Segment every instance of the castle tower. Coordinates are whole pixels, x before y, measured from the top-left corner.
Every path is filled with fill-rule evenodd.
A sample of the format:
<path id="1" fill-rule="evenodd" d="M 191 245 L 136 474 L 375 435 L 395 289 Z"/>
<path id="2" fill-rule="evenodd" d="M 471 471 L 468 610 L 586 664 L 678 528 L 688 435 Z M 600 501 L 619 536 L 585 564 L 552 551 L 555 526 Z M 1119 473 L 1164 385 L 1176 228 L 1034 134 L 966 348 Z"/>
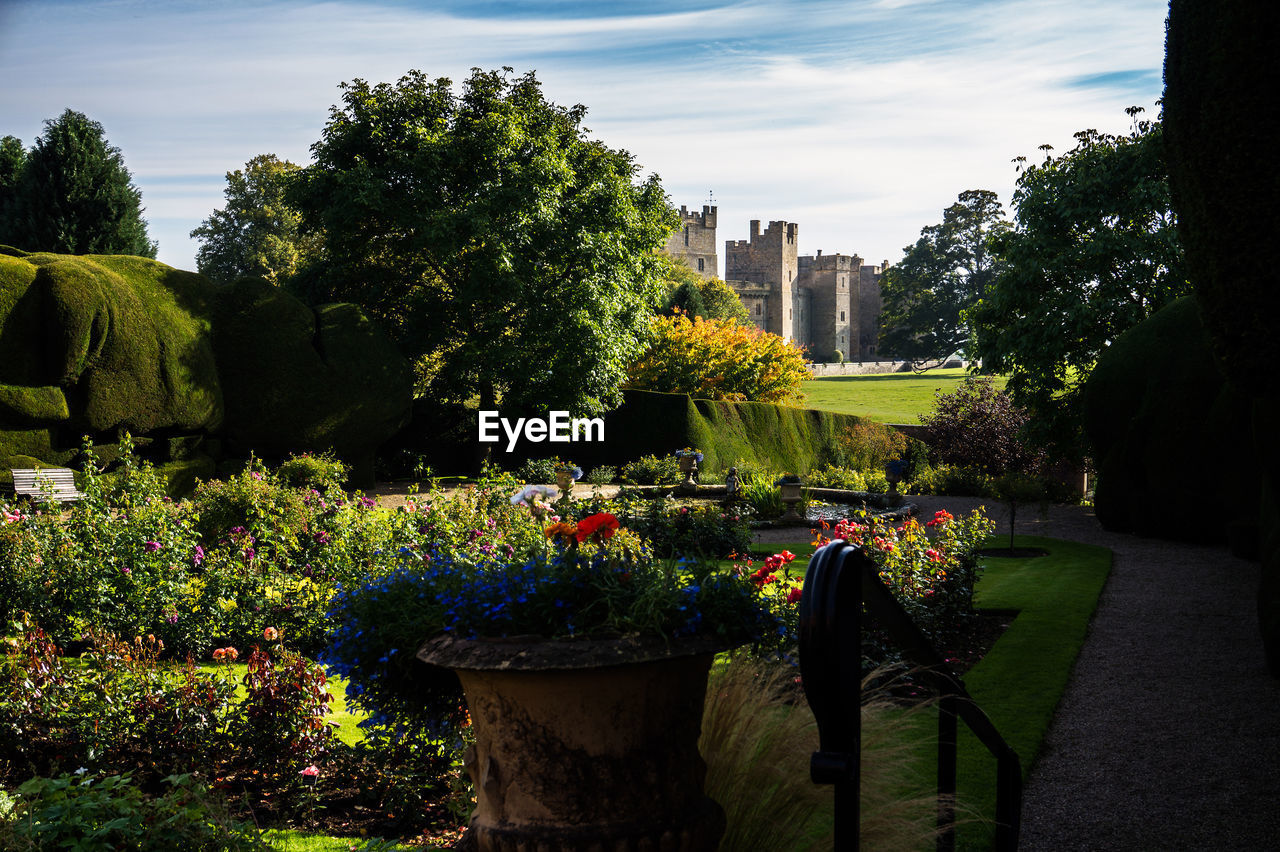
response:
<path id="1" fill-rule="evenodd" d="M 689 213 L 687 206 L 681 205 L 680 210 L 681 227 L 669 236 L 665 248 L 668 255 L 684 259 L 691 269 L 706 279 L 718 277 L 717 245 L 716 240 L 717 207 L 704 204 L 701 213 Z"/>
<path id="2" fill-rule="evenodd" d="M 808 337 L 809 355 L 815 361 L 825 362 L 833 360 L 833 353 L 838 350 L 843 359 L 857 358 L 859 343 L 858 300 L 852 295 L 859 291 L 861 257 L 839 254 L 825 255 L 819 250 L 816 256 L 802 256 L 798 258 L 798 290 L 810 293 Z"/>
<path id="3" fill-rule="evenodd" d="M 862 262 L 858 279 L 857 307 L 858 323 L 858 348 L 849 354 L 859 360 L 878 360 L 877 348 L 878 344 L 880 319 L 882 308 L 881 279 L 889 264 L 888 260 L 883 260 L 881 265 L 872 265 Z"/>
<path id="4" fill-rule="evenodd" d="M 757 324 L 789 341 L 795 339 L 796 317 L 796 293 L 798 224 L 772 220 L 762 235 L 759 220 L 751 220 L 749 240 L 726 241 L 726 279 L 741 293 L 767 289 L 767 297 L 753 303 L 762 306 L 764 316 L 751 316 Z M 751 313 L 753 302 L 744 298 Z M 738 282 L 747 282 L 752 287 L 740 287 Z M 803 314 L 804 301 L 799 306 Z"/>

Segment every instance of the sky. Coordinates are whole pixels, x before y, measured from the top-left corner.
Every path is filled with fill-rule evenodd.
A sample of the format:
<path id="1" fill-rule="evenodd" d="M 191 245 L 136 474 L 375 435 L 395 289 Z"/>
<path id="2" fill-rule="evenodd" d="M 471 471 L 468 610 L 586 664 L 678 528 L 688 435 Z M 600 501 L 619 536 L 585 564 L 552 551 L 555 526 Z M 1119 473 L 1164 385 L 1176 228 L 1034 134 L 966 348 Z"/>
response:
<path id="1" fill-rule="evenodd" d="M 535 70 L 550 101 L 586 105 L 589 136 L 632 153 L 645 174 L 657 172 L 674 206 L 716 204 L 722 270 L 724 240 L 747 239 L 750 220 L 797 222 L 801 254 L 843 253 L 892 262 L 966 189 L 993 189 L 1008 207 L 1016 184 L 1015 156 L 1040 159 L 1039 145 L 1067 152 L 1077 131 L 1128 132 L 1127 106 L 1143 106 L 1153 118 L 1160 95 L 1166 0 L 650 0 L 641 4 L 603 0 L 348 0 L 276 2 L 229 0 L 0 0 L 0 135 L 15 135 L 29 148 L 46 122 L 72 107 L 102 124 L 132 173 L 161 262 L 192 270 L 198 245 L 188 233 L 224 203 L 225 173 L 266 152 L 305 165 L 345 81 L 393 82 L 411 69 L 461 82 L 472 68 Z"/>

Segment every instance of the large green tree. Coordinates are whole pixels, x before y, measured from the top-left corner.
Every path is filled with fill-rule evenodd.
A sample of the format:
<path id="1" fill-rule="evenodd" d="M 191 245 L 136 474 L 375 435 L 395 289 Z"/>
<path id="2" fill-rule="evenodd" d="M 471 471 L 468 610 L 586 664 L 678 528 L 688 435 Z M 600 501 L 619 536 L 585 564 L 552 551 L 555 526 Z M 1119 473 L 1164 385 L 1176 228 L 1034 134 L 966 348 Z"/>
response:
<path id="1" fill-rule="evenodd" d="M 682 257 L 665 257 L 666 268 L 663 274 L 668 291 L 661 307 L 662 313 L 672 313 L 677 309 L 691 316 L 700 316 L 706 319 L 727 319 L 746 325 L 748 318 L 746 307 L 734 291 L 720 278 L 705 278 L 694 271 Z"/>
<path id="2" fill-rule="evenodd" d="M 155 258 L 158 245 L 148 238 L 139 189 L 134 186 L 119 149 L 107 143 L 102 125 L 81 113 L 68 109 L 60 117 L 45 122 L 44 131 L 24 158 L 15 161 L 12 137 L 6 137 L 2 145 L 5 164 L 17 163 L 18 173 L 8 200 L 0 211 L 0 242 L 33 252 L 42 251 L 72 254 L 126 254 Z"/>
<path id="3" fill-rule="evenodd" d="M 22 145 L 21 140 L 10 135 L 0 138 L 0 239 L 11 230 L 10 219 L 16 212 L 16 197 L 17 185 L 22 173 L 26 158 L 26 152 Z"/>
<path id="4" fill-rule="evenodd" d="M 320 234 L 301 235 L 299 231 L 300 214 L 284 200 L 288 179 L 301 171 L 301 166 L 265 153 L 249 160 L 243 169 L 227 173 L 226 207 L 215 211 L 189 235 L 201 242 L 196 258 L 198 271 L 219 283 L 229 283 L 242 276 L 260 277 L 277 286 L 296 273 L 300 266 L 319 258 Z"/>
<path id="5" fill-rule="evenodd" d="M 582 105 L 566 108 L 547 101 L 533 72 L 520 76 L 476 69 L 460 87 L 413 70 L 393 85 L 356 80 L 342 86 L 343 94 L 290 197 L 303 215 L 304 229 L 324 232 L 327 261 L 294 284 L 313 298 L 357 301 L 388 327 L 419 366 L 420 389 L 439 399 L 460 401 L 479 394 L 482 405 L 598 413 L 619 405 L 627 366 L 645 349 L 649 316 L 663 291 L 659 249 L 678 222 L 655 175 L 636 183 L 638 168 L 630 154 L 588 138 Z"/>
<path id="6" fill-rule="evenodd" d="M 904 249 L 904 260 L 886 270 L 881 283 L 882 307 L 880 352 L 911 360 L 921 366 L 941 364 L 949 355 L 969 348 L 970 331 L 964 319 L 964 311 L 976 303 L 985 288 L 991 284 L 1000 271 L 1000 259 L 991 249 L 991 239 L 1009 229 L 996 193 L 986 190 L 969 190 L 961 193 L 956 203 L 944 210 L 942 223 L 923 228 L 917 243 Z"/>
<path id="7" fill-rule="evenodd" d="M 1117 136 L 1087 130 L 1076 134 L 1077 146 L 1057 158 L 1048 153 L 1042 164 L 1022 165 L 1014 196 L 1016 227 L 994 241 L 1005 267 L 966 316 L 976 335 L 976 350 L 987 370 L 1009 374 L 1008 388 L 1017 403 L 1031 410 L 1040 439 L 1067 454 L 1079 454 L 1079 393 L 1100 352 L 1119 335 L 1190 289 L 1170 200 L 1160 123 L 1138 119 L 1140 108 L 1130 108 L 1134 123 L 1130 134 Z"/>

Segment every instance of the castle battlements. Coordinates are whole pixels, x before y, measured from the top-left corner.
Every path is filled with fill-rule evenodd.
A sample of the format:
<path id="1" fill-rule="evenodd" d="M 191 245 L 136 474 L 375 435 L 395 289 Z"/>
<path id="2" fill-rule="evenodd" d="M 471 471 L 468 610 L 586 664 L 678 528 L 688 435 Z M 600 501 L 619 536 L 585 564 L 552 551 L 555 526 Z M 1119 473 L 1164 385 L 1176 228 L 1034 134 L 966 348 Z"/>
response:
<path id="1" fill-rule="evenodd" d="M 725 240 L 725 280 L 745 306 L 751 323 L 807 348 L 812 361 L 831 361 L 839 357 L 851 360 L 875 360 L 881 308 L 880 279 L 889 262 L 871 267 L 858 255 L 833 254 L 797 255 L 799 224 L 782 220 L 771 220 L 762 232 L 760 220 L 750 220 L 748 240 Z M 680 206 L 681 227 L 668 239 L 667 252 L 682 258 L 707 279 L 716 276 L 715 233 L 717 208 L 704 204 L 701 215 Z"/>

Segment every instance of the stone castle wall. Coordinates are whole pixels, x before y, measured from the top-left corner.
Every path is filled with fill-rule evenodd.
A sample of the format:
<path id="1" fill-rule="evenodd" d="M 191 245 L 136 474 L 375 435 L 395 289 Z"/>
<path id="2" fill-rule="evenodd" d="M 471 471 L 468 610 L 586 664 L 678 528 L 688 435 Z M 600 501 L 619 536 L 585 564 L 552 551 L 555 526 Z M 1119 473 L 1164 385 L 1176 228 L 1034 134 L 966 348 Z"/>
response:
<path id="1" fill-rule="evenodd" d="M 750 225 L 750 236 L 748 240 L 726 241 L 726 280 L 743 281 L 767 285 L 776 290 L 777 298 L 769 300 L 765 329 L 789 340 L 794 339 L 795 317 L 795 305 L 793 294 L 798 267 L 798 224 L 772 220 L 762 234 L 760 230 L 760 220 L 751 220 Z"/>
<path id="2" fill-rule="evenodd" d="M 879 266 L 869 265 L 860 256 L 837 254 L 798 255 L 798 224 L 771 220 L 762 233 L 760 220 L 751 220 L 748 240 L 725 241 L 725 282 L 736 292 L 746 308 L 749 321 L 760 328 L 808 348 L 811 360 L 828 361 L 838 349 L 848 361 L 870 361 L 876 359 L 881 307 L 880 278 L 888 261 Z M 666 250 L 671 255 L 685 258 L 691 268 L 708 278 L 717 275 L 715 244 L 717 207 L 704 205 L 701 213 L 690 213 L 685 205 L 680 208 L 681 226 L 667 241 Z"/>
<path id="3" fill-rule="evenodd" d="M 716 236 L 717 210 L 714 206 L 704 205 L 701 213 L 690 213 L 683 204 L 680 209 L 681 226 L 669 237 L 665 249 L 670 256 L 685 258 L 691 269 L 708 279 L 719 276 Z"/>

